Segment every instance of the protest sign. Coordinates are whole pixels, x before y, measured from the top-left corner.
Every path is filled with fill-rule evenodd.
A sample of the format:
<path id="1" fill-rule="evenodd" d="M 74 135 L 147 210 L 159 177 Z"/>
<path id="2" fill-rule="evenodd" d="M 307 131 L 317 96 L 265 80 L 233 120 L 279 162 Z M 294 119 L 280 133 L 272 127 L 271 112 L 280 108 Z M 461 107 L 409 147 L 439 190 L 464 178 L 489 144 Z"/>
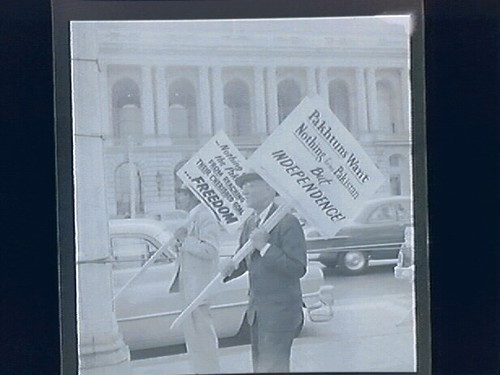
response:
<path id="1" fill-rule="evenodd" d="M 177 173 L 179 177 L 207 208 L 209 208 L 219 222 L 230 232 L 234 231 L 241 225 L 251 212 L 245 205 L 245 200 L 241 188 L 235 183 L 235 179 L 241 175 L 245 169 L 245 159 L 224 132 L 220 131 L 209 140 Z"/>
<path id="2" fill-rule="evenodd" d="M 324 235 L 333 236 L 346 221 L 355 215 L 365 200 L 370 198 L 383 183 L 384 177 L 362 147 L 319 96 L 305 98 L 255 152 L 248 161 L 250 167 L 258 173 L 288 202 L 293 202 L 298 211 Z"/>
<path id="3" fill-rule="evenodd" d="M 334 235 L 346 220 L 352 218 L 361 206 L 383 183 L 384 177 L 371 160 L 361 146 L 326 105 L 321 97 L 306 97 L 252 155 L 246 164 L 261 175 L 280 195 L 285 202 L 284 208 L 272 223 L 268 223 L 264 230 L 271 231 L 289 207 L 294 207 L 325 235 Z M 173 322 L 170 328 L 173 329 L 182 323 L 189 314 L 206 299 L 211 292 L 220 285 L 223 276 L 219 273 Z M 232 257 L 236 264 L 253 249 L 247 244 Z M 196 165 L 201 164 L 198 160 L 199 156 L 195 155 L 190 161 Z M 203 155 L 214 156 L 212 152 Z"/>

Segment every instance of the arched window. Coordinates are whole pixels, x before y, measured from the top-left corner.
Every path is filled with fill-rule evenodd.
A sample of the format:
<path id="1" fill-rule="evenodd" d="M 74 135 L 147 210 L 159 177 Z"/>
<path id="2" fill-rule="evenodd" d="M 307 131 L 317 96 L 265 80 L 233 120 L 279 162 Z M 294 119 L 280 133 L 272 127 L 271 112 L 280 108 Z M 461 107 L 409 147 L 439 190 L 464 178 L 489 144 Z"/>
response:
<path id="1" fill-rule="evenodd" d="M 281 123 L 300 102 L 302 98 L 302 95 L 300 87 L 294 80 L 290 79 L 286 79 L 278 84 L 278 108 L 279 122 Z"/>
<path id="2" fill-rule="evenodd" d="M 243 80 L 235 79 L 228 82 L 224 87 L 224 94 L 225 114 L 226 128 L 231 135 L 238 136 L 247 136 L 252 133 L 251 124 L 250 93 L 248 85 Z"/>
<path id="3" fill-rule="evenodd" d="M 401 175 L 399 174 L 391 174 L 390 177 L 390 183 L 391 195 L 396 196 L 401 195 L 402 190 L 401 187 Z"/>
<path id="4" fill-rule="evenodd" d="M 171 83 L 169 87 L 169 115 L 170 135 L 174 138 L 182 138 L 197 137 L 197 114 L 195 89 L 192 83 L 186 79 L 182 78 Z"/>
<path id="5" fill-rule="evenodd" d="M 131 78 L 123 78 L 116 82 L 112 88 L 112 104 L 113 130 L 116 137 L 126 139 L 130 137 L 136 138 L 142 134 L 140 100 L 140 93 L 138 85 Z"/>
<path id="6" fill-rule="evenodd" d="M 127 162 L 120 165 L 115 171 L 115 191 L 117 215 L 122 215 L 125 217 L 134 217 L 138 214 L 144 214 L 144 206 L 143 202 L 141 176 L 139 170 L 135 164 Z"/>
<path id="7" fill-rule="evenodd" d="M 233 119 L 233 115 L 231 107 L 227 106 L 229 105 L 224 104 L 224 124 L 229 128 L 227 132 L 230 134 L 232 134 L 232 127 L 231 129 Z"/>
<path id="8" fill-rule="evenodd" d="M 397 118 L 396 114 L 397 108 L 395 93 L 391 83 L 385 80 L 377 82 L 378 117 L 378 127 L 381 131 L 389 133 L 396 133 L 398 129 Z"/>
<path id="9" fill-rule="evenodd" d="M 405 168 L 404 163 L 403 156 L 399 154 L 394 154 L 389 157 L 389 170 L 390 176 L 389 180 L 390 184 L 391 195 L 402 195 L 403 190 L 402 185 L 402 178 L 405 178 L 408 174 L 410 172 L 403 169 Z"/>
<path id="10" fill-rule="evenodd" d="M 344 81 L 339 80 L 335 80 L 330 82 L 328 87 L 329 93 L 329 105 L 334 114 L 335 114 L 346 128 L 350 129 L 351 125 L 350 114 L 350 108 L 349 91 L 347 85 Z"/>

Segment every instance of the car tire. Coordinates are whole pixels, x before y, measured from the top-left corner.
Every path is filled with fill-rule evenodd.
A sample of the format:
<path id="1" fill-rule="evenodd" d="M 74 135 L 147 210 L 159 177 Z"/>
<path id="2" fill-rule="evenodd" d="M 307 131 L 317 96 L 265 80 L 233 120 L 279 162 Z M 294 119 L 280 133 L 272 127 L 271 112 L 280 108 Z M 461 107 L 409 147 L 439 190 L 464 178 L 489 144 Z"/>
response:
<path id="1" fill-rule="evenodd" d="M 366 252 L 360 251 L 351 251 L 340 254 L 338 265 L 339 268 L 342 273 L 348 275 L 356 275 L 364 273 L 368 266 L 368 256 Z"/>

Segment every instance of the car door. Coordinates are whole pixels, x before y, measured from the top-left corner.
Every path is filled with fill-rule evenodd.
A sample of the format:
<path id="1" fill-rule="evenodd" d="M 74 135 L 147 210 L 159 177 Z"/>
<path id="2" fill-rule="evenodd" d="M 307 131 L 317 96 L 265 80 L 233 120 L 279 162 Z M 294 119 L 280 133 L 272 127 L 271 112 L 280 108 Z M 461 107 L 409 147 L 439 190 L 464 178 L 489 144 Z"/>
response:
<path id="1" fill-rule="evenodd" d="M 178 343 L 183 342 L 183 335 L 180 329 L 172 331 L 168 328 L 183 307 L 182 295 L 178 292 L 168 292 L 168 285 L 176 270 L 175 263 L 165 257 L 160 257 L 158 261 L 150 267 L 125 289 L 115 300 L 115 310 L 120 330 L 124 337 L 125 342 L 130 346 L 131 350 Z M 158 250 L 161 245 L 155 238 L 139 233 L 128 233 L 111 236 L 111 247 L 114 259 L 113 270 L 113 288 L 115 294 L 136 274 L 150 257 Z"/>
<path id="2" fill-rule="evenodd" d="M 367 250 L 372 250 L 371 255 L 371 259 L 396 259 L 399 246 L 403 242 L 404 227 L 398 220 L 398 216 L 395 202 L 390 202 L 374 207 L 372 211 L 366 217 L 365 221 L 355 228 L 356 231 L 351 234 L 356 240 L 359 245 L 365 245 Z"/>

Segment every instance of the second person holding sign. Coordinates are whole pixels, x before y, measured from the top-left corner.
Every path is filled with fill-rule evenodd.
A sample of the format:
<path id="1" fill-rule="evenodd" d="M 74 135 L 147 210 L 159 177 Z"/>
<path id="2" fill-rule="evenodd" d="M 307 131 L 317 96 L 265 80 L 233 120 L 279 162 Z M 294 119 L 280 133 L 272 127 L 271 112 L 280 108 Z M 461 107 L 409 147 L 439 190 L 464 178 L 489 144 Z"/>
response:
<path id="1" fill-rule="evenodd" d="M 200 203 L 187 187 L 184 185 L 176 191 L 176 197 L 180 208 L 189 212 L 187 224 L 176 230 L 174 236 L 179 254 L 177 260 L 177 271 L 169 291 L 179 291 L 183 293 L 186 304 L 193 300 L 215 275 L 218 271 L 218 262 L 219 230 L 218 223 L 208 209 Z M 193 372 L 199 374 L 220 373 L 218 357 L 218 341 L 210 311 L 209 300 L 198 307 L 187 319 L 183 326 L 187 349 Z"/>

